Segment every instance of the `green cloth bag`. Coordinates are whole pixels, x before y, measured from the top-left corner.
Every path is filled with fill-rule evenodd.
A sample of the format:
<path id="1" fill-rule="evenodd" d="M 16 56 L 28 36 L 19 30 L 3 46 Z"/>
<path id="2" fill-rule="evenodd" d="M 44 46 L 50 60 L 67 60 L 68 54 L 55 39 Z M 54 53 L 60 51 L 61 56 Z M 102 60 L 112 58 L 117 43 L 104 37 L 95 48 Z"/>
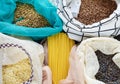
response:
<path id="1" fill-rule="evenodd" d="M 62 31 L 63 23 L 62 21 L 57 14 L 57 8 L 51 4 L 48 0 L 0 0 L 0 32 L 8 34 L 16 35 L 21 36 L 27 36 L 31 37 L 36 40 L 38 40 L 49 36 L 57 33 L 61 31 Z M 30 28 L 23 26 L 19 26 L 15 24 L 13 24 L 14 14 L 14 12 L 16 8 L 16 2 L 20 2 L 29 4 L 33 5 L 36 11 L 40 14 L 45 17 L 52 26 L 53 27 L 46 27 L 34 28 Z"/>

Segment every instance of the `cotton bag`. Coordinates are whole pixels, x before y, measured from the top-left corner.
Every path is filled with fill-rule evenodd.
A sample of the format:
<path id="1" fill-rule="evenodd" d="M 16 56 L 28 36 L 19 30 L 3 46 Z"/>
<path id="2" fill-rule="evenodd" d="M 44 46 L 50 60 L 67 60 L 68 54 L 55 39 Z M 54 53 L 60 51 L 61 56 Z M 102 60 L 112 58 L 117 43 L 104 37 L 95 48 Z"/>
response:
<path id="1" fill-rule="evenodd" d="M 54 34 L 59 33 L 61 31 L 62 31 L 63 24 L 60 18 L 57 14 L 57 8 L 51 4 L 48 0 L 43 0 L 45 1 L 41 0 L 0 0 L 0 9 L 1 7 L 0 12 L 0 32 L 14 35 L 24 36 L 31 37 L 36 40 L 42 39 Z M 50 24 L 52 26 L 46 27 L 41 27 L 35 28 L 23 26 L 19 26 L 15 24 L 14 23 L 14 15 L 16 14 L 14 14 L 16 7 L 17 2 L 23 3 L 25 4 L 29 4 L 33 6 L 36 12 L 46 18 L 46 19 Z M 20 20 L 22 18 L 21 16 Z M 23 19 L 24 21 L 24 18 Z"/>
<path id="2" fill-rule="evenodd" d="M 42 84 L 42 67 L 44 56 L 44 54 L 43 47 L 39 44 L 29 40 L 22 40 L 5 35 L 1 33 L 0 34 L 0 63 L 1 61 L 0 66 L 0 73 L 1 71 L 0 75 L 1 77 L 0 82 L 1 82 L 0 84 Z"/>
<path id="3" fill-rule="evenodd" d="M 98 50 L 99 50 L 107 56 L 103 57 L 105 58 L 112 54 L 115 56 L 112 57 L 112 61 L 116 64 L 114 65 L 117 66 L 120 70 L 120 61 L 119 63 L 120 57 L 120 42 L 112 38 L 101 37 L 97 38 L 94 38 L 88 39 L 82 42 L 77 48 L 76 52 L 77 60 L 79 60 L 79 63 L 76 65 L 82 68 L 83 69 L 79 70 L 81 74 L 78 73 L 76 73 L 80 75 L 78 76 L 82 75 L 83 79 L 84 77 L 84 81 L 85 82 L 80 84 L 106 84 L 107 83 L 108 84 L 119 83 L 119 79 L 120 81 L 119 77 L 116 81 L 112 81 L 112 80 L 111 78 L 110 82 L 106 82 L 106 83 L 105 82 L 98 80 L 97 81 L 96 75 L 99 71 L 101 67 L 99 62 L 98 59 L 100 58 L 98 58 L 96 53 L 94 53 Z M 102 65 L 106 64 L 104 63 L 109 59 L 102 61 Z M 119 74 L 119 72 L 117 73 L 118 72 L 114 72 L 114 74 Z M 104 77 L 106 77 L 106 75 L 102 76 Z M 114 70 L 112 67 L 111 70 Z M 109 77 L 111 76 L 113 75 L 109 75 Z M 83 81 L 83 80 L 79 79 L 79 80 Z M 105 78 L 103 79 L 106 80 Z M 105 69 L 104 67 L 103 69 Z M 108 65 L 109 67 L 109 64 Z M 116 75 L 115 76 L 116 78 Z"/>
<path id="4" fill-rule="evenodd" d="M 64 28 L 63 26 L 64 31 L 68 34 L 69 38 L 73 39 L 77 41 L 82 41 L 84 39 L 92 37 L 103 37 L 101 36 L 108 37 L 108 36 L 111 37 L 116 36 L 120 34 L 119 30 L 120 26 L 120 2 L 119 0 L 115 0 L 115 1 L 117 5 L 117 9 L 115 10 L 114 11 L 111 15 L 108 16 L 110 17 L 101 20 L 101 21 L 88 25 L 86 25 L 80 22 L 73 17 L 77 17 L 78 13 L 79 13 L 79 9 L 81 4 L 81 0 L 70 0 L 72 1 L 68 0 L 62 0 L 62 1 L 63 2 L 59 3 L 58 8 L 58 13 L 61 18 L 62 19 L 64 23 Z M 68 1 L 69 1 L 69 5 L 68 2 Z"/>

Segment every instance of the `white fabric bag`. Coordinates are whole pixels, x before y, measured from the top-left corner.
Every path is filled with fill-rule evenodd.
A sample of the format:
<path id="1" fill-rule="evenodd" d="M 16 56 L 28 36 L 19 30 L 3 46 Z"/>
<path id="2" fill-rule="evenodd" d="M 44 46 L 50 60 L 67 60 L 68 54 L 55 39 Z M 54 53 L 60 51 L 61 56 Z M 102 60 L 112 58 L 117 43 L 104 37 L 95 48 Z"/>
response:
<path id="1" fill-rule="evenodd" d="M 0 69 L 0 84 L 5 84 L 3 83 L 7 84 L 8 83 L 9 84 L 42 84 L 42 66 L 44 58 L 44 52 L 43 47 L 39 44 L 29 40 L 22 40 L 8 36 L 1 33 L 0 34 L 0 63 L 1 61 L 0 66 L 1 64 Z M 26 72 L 27 74 L 26 68 L 29 68 L 28 65 L 28 64 L 30 65 L 30 75 L 28 79 L 21 83 L 22 78 L 20 78 L 21 75 L 25 75 L 22 77 L 26 77 Z M 11 67 L 12 65 L 12 68 L 8 69 L 9 70 L 5 69 L 7 71 L 4 73 L 3 74 L 7 74 L 5 76 L 5 78 L 7 82 L 7 83 L 6 82 L 2 80 L 4 76 L 3 77 L 2 72 L 3 68 L 2 66 L 6 66 Z M 28 59 L 29 61 L 29 62 L 27 65 L 27 63 L 23 63 L 23 64 L 19 66 L 20 65 L 16 65 L 16 64 L 20 64 L 19 62 L 24 59 Z M 18 71 L 17 70 L 18 69 L 22 70 L 25 72 L 17 72 L 17 74 L 13 74 L 16 72 L 14 70 Z M 15 77 L 11 77 L 11 74 L 16 75 L 16 76 Z M 10 81 L 12 80 L 12 82 L 8 82 Z M 17 77 L 18 74 L 19 78 Z M 24 62 L 26 62 L 25 60 Z M 21 73 L 19 74 L 18 73 Z"/>
<path id="2" fill-rule="evenodd" d="M 85 40 L 78 46 L 76 51 L 76 55 L 79 60 L 79 63 L 82 65 L 79 65 L 80 67 L 83 66 L 82 70 L 84 71 L 80 70 L 78 70 L 83 72 L 79 72 L 82 73 L 83 73 L 85 82 L 87 82 L 84 84 L 105 84 L 104 82 L 100 81 L 95 78 L 95 75 L 98 71 L 100 67 L 97 57 L 95 53 L 96 50 L 100 50 L 103 53 L 107 55 L 114 54 L 115 54 L 113 58 L 112 59 L 115 64 L 120 68 L 120 41 L 118 41 L 112 38 L 102 37 L 98 37 L 96 38 L 92 38 Z M 76 66 L 75 64 L 74 66 Z"/>
<path id="3" fill-rule="evenodd" d="M 79 12 L 81 1 L 79 0 L 65 0 L 66 6 L 70 9 L 72 14 L 73 14 L 73 17 L 77 17 L 77 16 Z M 58 7 L 58 12 L 60 7 L 61 9 L 62 6 L 63 1 L 62 3 L 62 1 L 64 0 L 49 0 L 54 6 Z"/>
<path id="4" fill-rule="evenodd" d="M 63 26 L 64 31 L 68 34 L 69 38 L 73 39 L 77 41 L 82 41 L 84 39 L 92 37 L 99 37 L 104 36 L 104 37 L 108 36 L 106 37 L 111 36 L 116 36 L 120 34 L 120 30 L 119 32 L 120 28 L 120 0 L 115 0 L 117 4 L 117 8 L 109 17 L 104 19 L 99 22 L 94 23 L 90 25 L 86 25 L 80 22 L 73 17 L 76 17 L 79 12 L 80 4 L 81 4 L 81 0 L 71 0 L 70 6 L 69 4 L 68 6 L 67 0 L 60 0 L 63 2 L 59 3 L 58 8 L 58 13 L 61 18 L 62 19 L 64 23 L 64 28 Z M 75 5 L 78 4 L 77 6 Z M 68 1 L 69 3 L 69 0 Z"/>

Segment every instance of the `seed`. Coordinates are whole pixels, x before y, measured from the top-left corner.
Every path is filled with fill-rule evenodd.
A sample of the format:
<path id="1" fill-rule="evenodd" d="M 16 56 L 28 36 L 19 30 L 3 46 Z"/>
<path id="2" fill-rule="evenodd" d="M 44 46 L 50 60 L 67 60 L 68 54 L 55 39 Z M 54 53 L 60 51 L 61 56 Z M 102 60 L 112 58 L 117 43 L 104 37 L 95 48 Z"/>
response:
<path id="1" fill-rule="evenodd" d="M 33 6 L 29 4 L 19 3 L 17 3 L 17 6 L 15 12 L 14 20 L 15 24 L 20 25 L 18 26 L 23 26 L 37 28 L 51 26 L 49 22 L 48 23 L 47 19 L 44 19 L 46 18 L 36 12 Z M 25 19 L 18 21 L 16 21 L 20 18 L 22 17 Z"/>
<path id="2" fill-rule="evenodd" d="M 118 66 L 114 63 L 112 59 L 115 54 L 110 55 L 106 55 L 101 52 L 101 51 L 98 50 L 94 53 L 96 53 L 99 63 L 100 67 L 96 75 L 95 74 L 96 79 L 102 81 L 106 84 L 120 84 L 120 80 L 119 82 L 120 78 L 120 73 L 119 75 L 120 71 L 120 70 Z"/>
<path id="3" fill-rule="evenodd" d="M 31 75 L 31 71 L 30 60 L 28 59 L 24 59 L 15 64 L 5 65 L 3 65 L 2 75 L 3 77 L 3 84 L 21 84 L 29 79 Z"/>
<path id="4" fill-rule="evenodd" d="M 79 13 L 77 19 L 78 20 L 83 23 L 87 25 L 90 24 L 97 22 L 99 22 L 101 20 L 106 18 L 110 16 L 110 14 L 114 13 L 113 12 L 117 7 L 117 5 L 115 1 L 113 0 L 81 0 L 82 3 L 81 4 Z"/>

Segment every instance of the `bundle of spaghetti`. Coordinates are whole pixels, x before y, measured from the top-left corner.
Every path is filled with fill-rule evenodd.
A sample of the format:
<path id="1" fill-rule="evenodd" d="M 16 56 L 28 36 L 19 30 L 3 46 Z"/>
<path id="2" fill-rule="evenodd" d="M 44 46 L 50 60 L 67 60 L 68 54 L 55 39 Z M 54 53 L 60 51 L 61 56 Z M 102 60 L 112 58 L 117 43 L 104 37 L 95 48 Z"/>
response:
<path id="1" fill-rule="evenodd" d="M 48 38 L 48 64 L 50 67 L 52 71 L 53 83 L 54 84 L 59 84 L 59 82 L 61 79 L 65 79 L 67 75 L 69 66 L 69 57 L 70 51 L 73 45 L 74 45 L 74 41 L 68 38 L 66 34 L 64 33 L 59 33 L 59 34 L 49 37 Z"/>

